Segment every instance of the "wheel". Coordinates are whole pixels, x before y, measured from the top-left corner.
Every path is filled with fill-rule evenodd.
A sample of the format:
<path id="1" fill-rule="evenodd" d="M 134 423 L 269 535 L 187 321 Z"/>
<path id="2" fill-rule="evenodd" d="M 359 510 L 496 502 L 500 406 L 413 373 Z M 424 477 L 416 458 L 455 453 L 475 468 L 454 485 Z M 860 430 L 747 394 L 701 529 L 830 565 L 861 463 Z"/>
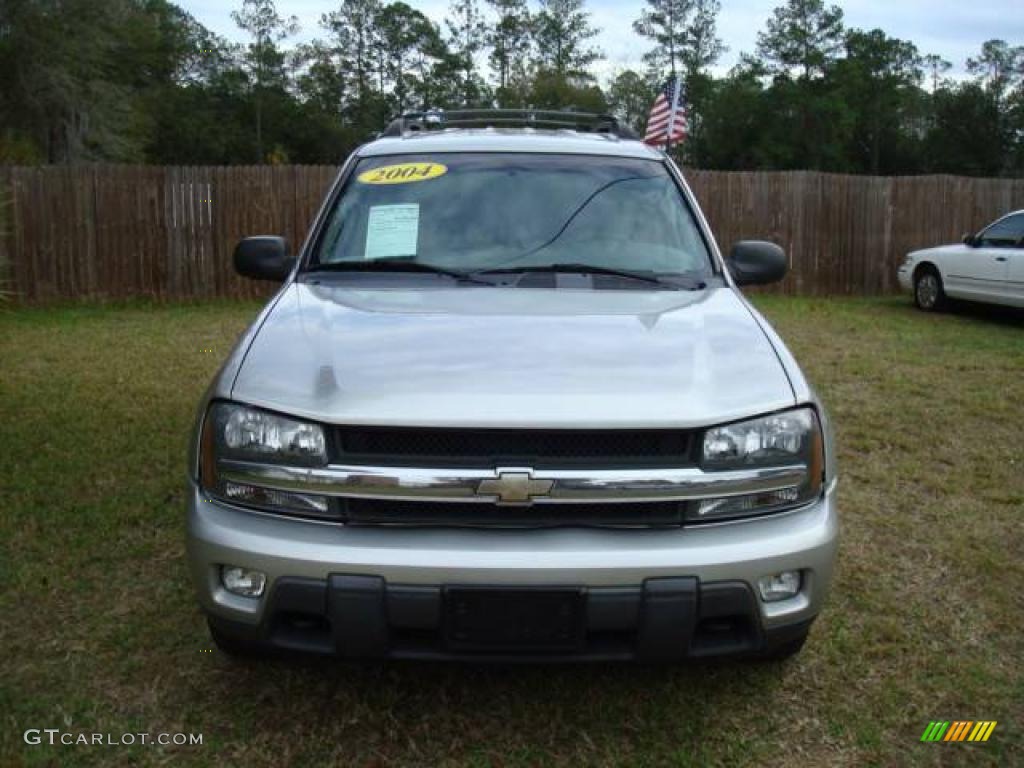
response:
<path id="1" fill-rule="evenodd" d="M 944 307 L 946 300 L 941 277 L 935 268 L 928 266 L 920 269 L 915 276 L 914 283 L 914 297 L 917 307 L 924 311 L 938 311 Z"/>
<path id="2" fill-rule="evenodd" d="M 219 650 L 226 655 L 235 658 L 256 658 L 266 655 L 266 651 L 258 642 L 225 630 L 208 618 L 207 622 L 211 637 Z"/>

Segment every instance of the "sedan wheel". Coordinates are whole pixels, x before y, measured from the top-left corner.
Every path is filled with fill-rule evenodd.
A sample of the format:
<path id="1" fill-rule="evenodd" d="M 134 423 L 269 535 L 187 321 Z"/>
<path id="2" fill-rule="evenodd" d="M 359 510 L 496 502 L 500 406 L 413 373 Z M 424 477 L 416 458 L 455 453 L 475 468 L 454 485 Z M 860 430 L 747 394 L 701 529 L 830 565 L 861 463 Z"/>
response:
<path id="1" fill-rule="evenodd" d="M 921 309 L 927 311 L 934 311 L 941 308 L 945 298 L 940 276 L 934 270 L 926 270 L 919 274 L 915 280 L 915 286 L 914 295 L 917 306 Z"/>

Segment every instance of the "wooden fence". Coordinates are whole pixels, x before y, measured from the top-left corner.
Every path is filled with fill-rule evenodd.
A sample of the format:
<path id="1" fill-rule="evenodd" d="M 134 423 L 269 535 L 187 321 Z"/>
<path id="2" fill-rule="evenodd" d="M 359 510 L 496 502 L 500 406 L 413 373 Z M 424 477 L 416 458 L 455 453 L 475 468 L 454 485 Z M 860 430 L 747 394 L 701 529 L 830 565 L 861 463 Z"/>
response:
<path id="1" fill-rule="evenodd" d="M 0 243 L 9 263 L 8 287 L 25 304 L 84 299 L 246 297 L 265 296 L 272 287 L 239 278 L 233 272 L 230 253 L 239 238 L 253 234 L 283 234 L 294 244 L 300 243 L 337 169 L 331 166 L 188 167 L 99 166 L 0 168 L 0 204 L 4 204 L 6 222 Z M 895 268 L 909 250 L 955 241 L 1004 212 L 1024 206 L 1024 180 L 982 179 L 942 176 L 881 178 L 804 172 L 737 172 L 689 171 L 688 178 L 723 248 L 742 238 L 771 239 L 786 248 L 792 265 L 788 278 L 770 291 L 810 295 L 887 293 L 896 290 Z"/>

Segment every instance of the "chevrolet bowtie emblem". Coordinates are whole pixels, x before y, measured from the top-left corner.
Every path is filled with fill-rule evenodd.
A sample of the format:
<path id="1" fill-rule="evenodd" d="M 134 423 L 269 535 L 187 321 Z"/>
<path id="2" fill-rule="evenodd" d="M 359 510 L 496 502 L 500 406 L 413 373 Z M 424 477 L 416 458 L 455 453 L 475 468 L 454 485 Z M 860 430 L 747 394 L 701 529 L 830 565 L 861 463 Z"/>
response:
<path id="1" fill-rule="evenodd" d="M 499 470 L 496 478 L 482 480 L 479 484 L 477 490 L 477 495 L 497 497 L 498 504 L 530 505 L 535 497 L 547 495 L 553 486 L 554 480 L 534 479 L 530 471 L 503 471 Z"/>

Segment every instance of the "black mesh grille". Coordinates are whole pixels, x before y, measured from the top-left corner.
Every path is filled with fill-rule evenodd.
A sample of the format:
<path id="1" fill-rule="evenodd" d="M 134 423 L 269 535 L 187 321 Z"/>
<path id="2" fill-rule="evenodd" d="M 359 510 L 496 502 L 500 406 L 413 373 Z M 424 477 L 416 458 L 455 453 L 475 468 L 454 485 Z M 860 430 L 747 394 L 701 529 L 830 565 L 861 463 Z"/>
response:
<path id="1" fill-rule="evenodd" d="M 485 527 L 494 526 L 525 526 L 534 527 L 557 526 L 676 526 L 683 524 L 685 504 L 677 502 L 633 503 L 538 504 L 530 506 L 505 506 L 488 503 L 409 502 L 369 499 L 346 499 L 344 507 L 348 522 L 354 524 L 438 525 Z"/>
<path id="2" fill-rule="evenodd" d="M 422 466 L 495 466 L 499 464 L 518 464 L 534 467 L 583 463 L 594 467 L 631 464 L 680 466 L 690 463 L 690 434 L 676 430 L 492 430 L 352 428 L 338 428 L 337 441 L 340 461 L 390 463 L 413 462 Z"/>

